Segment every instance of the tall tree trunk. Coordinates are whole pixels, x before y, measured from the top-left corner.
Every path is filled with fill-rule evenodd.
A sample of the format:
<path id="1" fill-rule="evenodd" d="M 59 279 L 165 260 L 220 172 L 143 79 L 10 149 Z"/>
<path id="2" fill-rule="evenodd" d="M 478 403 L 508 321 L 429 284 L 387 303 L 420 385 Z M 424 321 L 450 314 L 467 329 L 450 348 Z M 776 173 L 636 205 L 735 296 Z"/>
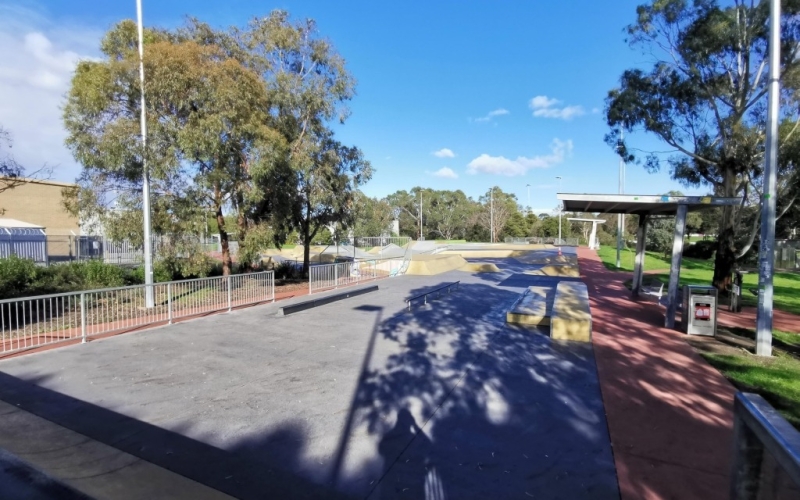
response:
<path id="1" fill-rule="evenodd" d="M 247 221 L 244 212 L 244 202 L 242 193 L 239 191 L 236 195 L 237 221 L 237 236 L 239 244 L 240 250 L 245 243 L 247 231 Z M 240 258 L 239 266 L 243 266 L 249 270 L 252 269 L 252 262 L 242 262 Z"/>
<path id="2" fill-rule="evenodd" d="M 722 212 L 719 229 L 718 238 L 718 246 L 715 261 L 713 280 L 712 284 L 720 291 L 725 291 L 730 283 L 732 273 L 735 267 L 736 260 L 735 241 L 735 220 L 734 213 L 735 207 L 731 206 L 724 206 Z M 729 169 L 724 172 L 722 197 L 732 197 L 736 196 L 735 187 L 735 173 Z"/>
<path id="3" fill-rule="evenodd" d="M 228 234 L 225 228 L 225 222 L 222 210 L 222 198 L 220 189 L 217 184 L 215 187 L 215 212 L 219 233 L 222 253 L 223 275 L 227 276 L 231 273 L 232 261 L 229 246 L 229 239 Z"/>

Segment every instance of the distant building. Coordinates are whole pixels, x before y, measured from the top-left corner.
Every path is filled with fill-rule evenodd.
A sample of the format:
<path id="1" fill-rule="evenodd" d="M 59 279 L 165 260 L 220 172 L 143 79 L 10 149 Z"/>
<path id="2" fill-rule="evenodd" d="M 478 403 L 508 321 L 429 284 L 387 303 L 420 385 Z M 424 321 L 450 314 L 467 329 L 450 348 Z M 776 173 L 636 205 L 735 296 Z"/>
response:
<path id="1" fill-rule="evenodd" d="M 30 179 L 6 179 L 18 184 L 0 193 L 0 209 L 4 212 L 0 217 L 20 220 L 44 228 L 48 239 L 48 253 L 54 257 L 68 257 L 74 253 L 74 239 L 81 234 L 79 221 L 65 210 L 62 201 L 62 189 L 75 186 L 75 184 L 66 183 L 48 180 Z"/>

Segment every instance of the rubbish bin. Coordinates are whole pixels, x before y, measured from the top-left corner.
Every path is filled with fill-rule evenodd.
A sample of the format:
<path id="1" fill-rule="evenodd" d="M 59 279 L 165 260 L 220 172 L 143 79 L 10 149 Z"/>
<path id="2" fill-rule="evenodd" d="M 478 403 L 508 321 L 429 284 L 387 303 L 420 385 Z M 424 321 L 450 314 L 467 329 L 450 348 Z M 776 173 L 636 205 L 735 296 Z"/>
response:
<path id="1" fill-rule="evenodd" d="M 683 289 L 683 299 L 682 328 L 684 332 L 690 335 L 699 335 L 714 336 L 716 332 L 717 318 L 718 290 L 712 286 L 706 286 L 686 285 Z"/>

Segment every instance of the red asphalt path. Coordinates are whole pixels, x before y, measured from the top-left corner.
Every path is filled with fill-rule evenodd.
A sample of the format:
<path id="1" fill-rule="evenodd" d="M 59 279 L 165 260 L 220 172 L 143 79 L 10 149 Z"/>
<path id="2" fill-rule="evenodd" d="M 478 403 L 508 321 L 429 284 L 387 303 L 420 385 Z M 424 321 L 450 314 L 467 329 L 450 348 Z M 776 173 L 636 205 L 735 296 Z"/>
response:
<path id="1" fill-rule="evenodd" d="M 594 250 L 579 247 L 578 252 L 581 274 L 589 290 L 593 322 L 593 343 L 622 499 L 696 499 L 709 500 L 727 498 L 732 440 L 732 410 L 735 389 L 721 374 L 705 362 L 685 341 L 683 334 L 663 327 L 663 308 L 651 302 L 634 302 L 623 282 L 629 275 L 606 270 Z"/>

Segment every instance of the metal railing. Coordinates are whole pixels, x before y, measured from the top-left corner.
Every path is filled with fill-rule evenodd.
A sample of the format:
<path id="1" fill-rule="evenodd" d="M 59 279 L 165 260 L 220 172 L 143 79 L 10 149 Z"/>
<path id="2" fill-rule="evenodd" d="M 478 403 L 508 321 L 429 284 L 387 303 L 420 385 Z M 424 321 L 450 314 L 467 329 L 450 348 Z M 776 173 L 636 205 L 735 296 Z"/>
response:
<path id="1" fill-rule="evenodd" d="M 140 285 L 55 294 L 13 299 L 0 300 L 0 354 L 77 339 L 86 340 L 94 336 L 160 323 L 171 323 L 176 319 L 224 310 L 230 311 L 234 307 L 275 300 L 274 272 L 264 272 L 159 283 L 152 285 L 155 306 L 147 308 L 145 300 L 147 285 Z"/>
<path id="2" fill-rule="evenodd" d="M 364 248 L 381 247 L 393 244 L 401 247 L 407 244 L 411 241 L 411 237 L 354 237 L 353 242 L 354 246 Z"/>
<path id="3" fill-rule="evenodd" d="M 734 451 L 730 490 L 730 499 L 783 498 L 798 498 L 800 494 L 800 433 L 759 395 L 755 394 L 738 392 L 735 397 L 734 406 Z"/>
<path id="4" fill-rule="evenodd" d="M 556 237 L 504 237 L 504 243 L 523 244 L 548 244 L 568 246 L 579 246 L 579 238 L 562 238 L 560 239 Z"/>
<path id="5" fill-rule="evenodd" d="M 309 294 L 322 290 L 338 288 L 376 279 L 400 275 L 404 264 L 404 259 L 400 258 L 378 260 L 364 260 L 331 264 L 314 265 L 309 268 Z"/>
<path id="6" fill-rule="evenodd" d="M 427 292 L 415 296 L 410 298 L 406 299 L 407 307 L 410 312 L 411 309 L 412 301 L 420 299 L 423 299 L 425 305 L 427 303 L 427 297 L 436 293 L 437 297 L 441 296 L 442 291 L 446 289 L 447 293 L 450 294 L 452 286 L 458 289 L 461 281 L 457 281 L 436 288 Z"/>

